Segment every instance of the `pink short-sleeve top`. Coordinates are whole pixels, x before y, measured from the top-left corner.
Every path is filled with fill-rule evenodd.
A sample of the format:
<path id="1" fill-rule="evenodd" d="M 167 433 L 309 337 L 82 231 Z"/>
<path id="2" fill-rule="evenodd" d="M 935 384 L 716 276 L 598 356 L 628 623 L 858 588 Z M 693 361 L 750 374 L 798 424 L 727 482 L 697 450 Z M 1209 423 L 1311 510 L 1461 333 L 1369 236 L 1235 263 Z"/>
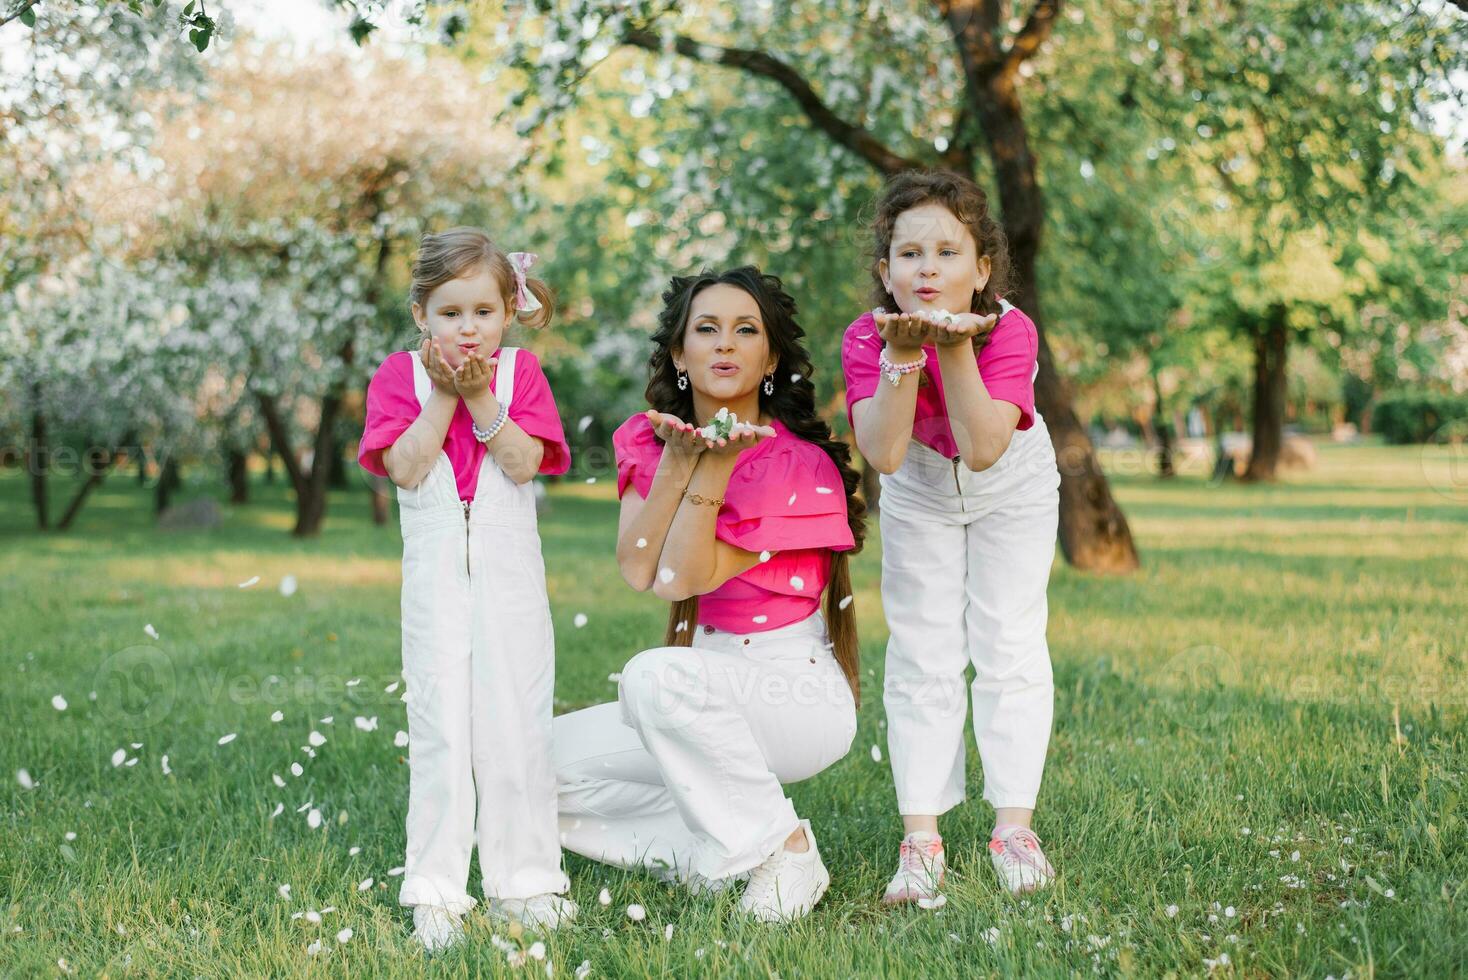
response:
<path id="1" fill-rule="evenodd" d="M 358 448 L 359 464 L 376 475 L 387 476 L 381 456 L 417 418 L 422 408 L 415 391 L 413 362 L 416 352 L 400 351 L 388 356 L 374 374 L 367 389 L 365 429 Z M 508 416 L 527 433 L 544 443 L 544 455 L 538 472 L 552 476 L 566 472 L 570 465 L 570 452 L 552 391 L 536 356 L 523 348 L 516 354 L 513 393 Z M 442 448 L 452 464 L 460 499 L 473 500 L 486 446 L 473 437 L 473 420 L 465 401 L 459 399 Z"/>
<path id="2" fill-rule="evenodd" d="M 855 542 L 848 523 L 845 488 L 836 463 L 819 447 L 793 434 L 778 419 L 771 423 L 777 434 L 739 456 L 717 517 L 715 538 L 750 552 L 770 552 L 772 556 L 699 598 L 699 625 L 737 633 L 758 633 L 795 623 L 815 613 L 829 577 L 832 551 L 852 550 Z M 631 487 L 644 499 L 649 494 L 664 447 L 644 413 L 629 417 L 614 434 L 619 498 Z"/>
<path id="3" fill-rule="evenodd" d="M 1022 431 L 1033 427 L 1035 406 L 1034 381 L 1037 370 L 1038 334 L 1034 323 L 1021 311 L 1004 302 L 1000 316 L 987 342 L 976 354 L 981 379 L 991 398 L 1013 403 L 1021 410 L 1017 429 Z M 842 358 L 849 420 L 856 403 L 875 394 L 879 383 L 884 383 L 877 363 L 884 343 L 869 311 L 848 326 L 843 337 Z M 952 434 L 935 346 L 927 344 L 923 349 L 927 364 L 921 369 L 912 436 L 949 459 L 958 456 L 958 448 Z"/>

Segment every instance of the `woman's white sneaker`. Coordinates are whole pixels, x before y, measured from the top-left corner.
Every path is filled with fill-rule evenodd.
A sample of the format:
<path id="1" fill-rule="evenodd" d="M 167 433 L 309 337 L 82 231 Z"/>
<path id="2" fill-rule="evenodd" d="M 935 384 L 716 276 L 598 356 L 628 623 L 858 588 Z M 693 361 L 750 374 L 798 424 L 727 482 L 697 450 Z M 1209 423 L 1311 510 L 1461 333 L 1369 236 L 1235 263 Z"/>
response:
<path id="1" fill-rule="evenodd" d="M 829 874 L 821 859 L 809 820 L 802 820 L 800 824 L 809 846 L 805 852 L 792 852 L 782 847 L 750 872 L 749 880 L 740 899 L 740 907 L 759 921 L 770 923 L 791 921 L 809 913 L 824 894 L 830 883 Z"/>
<path id="2" fill-rule="evenodd" d="M 435 953 L 448 948 L 458 942 L 463 936 L 462 919 L 444 906 L 420 905 L 413 906 L 414 928 L 413 938 L 429 953 Z"/>
<path id="3" fill-rule="evenodd" d="M 569 925 L 574 919 L 578 910 L 576 903 L 564 895 L 547 893 L 523 899 L 491 899 L 488 904 L 488 912 L 492 917 L 505 921 L 517 921 L 528 928 L 543 930 L 553 930 L 562 925 Z"/>
<path id="4" fill-rule="evenodd" d="M 921 904 L 936 901 L 946 873 L 946 866 L 942 838 L 937 834 L 921 832 L 907 834 L 900 846 L 898 870 L 887 886 L 882 898 L 882 904 L 891 905 L 916 902 Z"/>
<path id="5" fill-rule="evenodd" d="M 988 846 L 993 865 L 1002 883 L 1013 894 L 1021 894 L 1047 887 L 1056 875 L 1041 848 L 1039 838 L 1028 828 L 1020 827 L 1008 830 L 992 839 Z"/>

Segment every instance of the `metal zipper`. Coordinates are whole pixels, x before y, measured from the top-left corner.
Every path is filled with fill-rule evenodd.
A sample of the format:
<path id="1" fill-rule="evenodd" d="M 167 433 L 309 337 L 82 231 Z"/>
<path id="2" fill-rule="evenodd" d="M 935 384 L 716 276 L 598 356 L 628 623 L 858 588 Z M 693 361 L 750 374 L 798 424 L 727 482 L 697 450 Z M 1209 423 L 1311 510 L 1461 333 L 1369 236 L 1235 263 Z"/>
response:
<path id="1" fill-rule="evenodd" d="M 470 530 L 469 523 L 471 502 L 464 499 L 461 503 L 464 511 L 465 527 L 465 547 L 466 575 L 470 574 Z"/>
<path id="2" fill-rule="evenodd" d="M 966 506 L 964 500 L 964 496 L 960 482 L 958 468 L 961 461 L 961 456 L 955 456 L 952 461 L 954 482 L 956 491 L 960 505 L 960 509 L 966 511 Z"/>

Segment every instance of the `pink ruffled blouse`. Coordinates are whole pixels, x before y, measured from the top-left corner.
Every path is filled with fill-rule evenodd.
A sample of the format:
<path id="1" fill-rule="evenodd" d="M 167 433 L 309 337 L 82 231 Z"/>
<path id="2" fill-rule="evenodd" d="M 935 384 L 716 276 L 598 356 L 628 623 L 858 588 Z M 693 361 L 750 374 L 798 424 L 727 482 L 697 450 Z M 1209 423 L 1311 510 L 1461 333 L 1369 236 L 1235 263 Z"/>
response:
<path id="1" fill-rule="evenodd" d="M 848 522 L 844 486 L 837 466 L 823 450 L 793 434 L 777 419 L 772 424 L 778 435 L 739 455 L 717 518 L 715 537 L 750 552 L 771 552 L 771 557 L 699 598 L 699 624 L 735 633 L 758 633 L 795 623 L 817 612 L 829 576 L 832 551 L 852 550 L 854 541 Z M 664 447 L 646 416 L 638 413 L 623 423 L 613 435 L 618 472 L 619 498 L 631 487 L 645 499 L 649 494 Z"/>
<path id="2" fill-rule="evenodd" d="M 1035 402 L 1033 382 L 1037 366 L 1038 334 L 1034 323 L 1022 312 L 1007 304 L 987 342 L 977 355 L 980 377 L 991 398 L 1010 402 L 1020 408 L 1019 431 L 1033 427 Z M 849 325 L 843 337 L 842 356 L 849 419 L 857 402 L 875 395 L 879 383 L 886 383 L 879 372 L 879 356 L 884 344 L 870 311 Z M 921 371 L 913 428 L 913 437 L 948 458 L 959 456 L 949 421 L 936 349 L 931 343 L 923 348 L 927 364 Z"/>
<path id="3" fill-rule="evenodd" d="M 372 377 L 367 390 L 365 430 L 358 449 L 359 464 L 376 475 L 387 476 L 381 456 L 417 418 L 421 411 L 414 384 L 413 351 L 399 351 L 388 356 Z M 539 473 L 553 475 L 565 473 L 570 467 L 570 452 L 550 386 L 535 355 L 522 347 L 516 356 L 514 386 L 508 416 L 530 436 L 540 439 L 545 447 Z M 461 501 L 473 499 L 486 446 L 473 437 L 473 420 L 465 401 L 459 399 L 442 448 L 452 464 Z"/>

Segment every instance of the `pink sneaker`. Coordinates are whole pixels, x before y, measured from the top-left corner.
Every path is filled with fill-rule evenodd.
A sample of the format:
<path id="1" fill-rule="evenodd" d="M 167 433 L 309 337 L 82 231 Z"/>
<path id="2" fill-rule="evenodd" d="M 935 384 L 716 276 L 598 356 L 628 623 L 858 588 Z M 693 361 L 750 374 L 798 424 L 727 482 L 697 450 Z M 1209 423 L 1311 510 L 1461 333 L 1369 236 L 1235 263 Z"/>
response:
<path id="1" fill-rule="evenodd" d="M 1055 878 L 1055 872 L 1041 848 L 1039 839 L 1030 829 L 1021 827 L 1006 831 L 1003 836 L 991 839 L 988 846 L 994 868 L 1008 891 L 1014 894 L 1022 894 L 1046 887 Z"/>
<path id="2" fill-rule="evenodd" d="M 887 886 L 882 899 L 884 906 L 915 902 L 920 903 L 936 901 L 946 873 L 946 865 L 942 839 L 939 835 L 922 832 L 914 832 L 906 836 L 901 843 L 898 870 Z"/>

